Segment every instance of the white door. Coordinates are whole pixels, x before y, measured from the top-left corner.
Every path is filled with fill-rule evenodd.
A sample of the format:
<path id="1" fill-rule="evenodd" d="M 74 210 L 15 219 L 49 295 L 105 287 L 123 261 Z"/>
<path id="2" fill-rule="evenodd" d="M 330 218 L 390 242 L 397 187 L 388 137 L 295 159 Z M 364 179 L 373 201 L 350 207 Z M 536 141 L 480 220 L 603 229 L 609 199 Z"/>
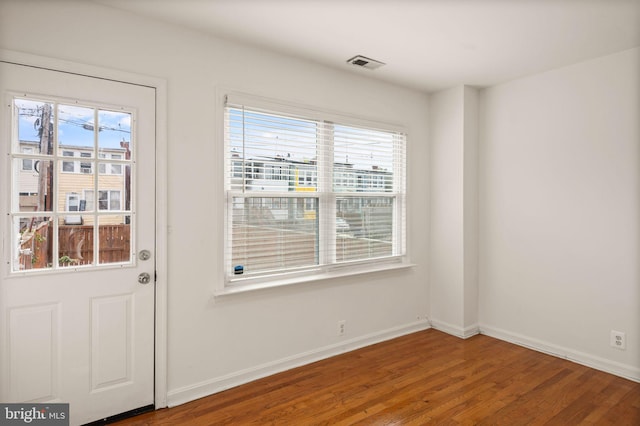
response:
<path id="1" fill-rule="evenodd" d="M 155 138 L 155 92 L 152 88 L 50 70 L 0 62 L 0 95 L 3 102 L 0 117 L 0 218 L 1 235 L 0 300 L 0 402 L 69 403 L 71 424 L 81 424 L 154 404 Z"/>

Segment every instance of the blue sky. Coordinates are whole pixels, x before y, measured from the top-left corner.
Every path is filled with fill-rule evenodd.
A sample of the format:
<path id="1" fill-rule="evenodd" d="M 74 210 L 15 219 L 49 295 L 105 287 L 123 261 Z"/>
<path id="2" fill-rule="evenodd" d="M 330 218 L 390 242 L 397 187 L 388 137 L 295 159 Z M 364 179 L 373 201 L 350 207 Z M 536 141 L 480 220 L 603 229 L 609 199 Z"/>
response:
<path id="1" fill-rule="evenodd" d="M 94 146 L 95 118 L 96 109 L 88 107 L 62 104 L 56 104 L 57 112 L 57 123 L 58 141 L 59 145 Z M 131 114 L 127 112 L 113 111 L 97 109 L 99 126 L 98 139 L 99 148 L 120 148 L 120 141 L 131 141 Z M 18 136 L 20 140 L 33 141 L 39 141 L 38 132 L 34 124 L 41 116 L 41 112 L 44 102 L 21 99 L 15 99 L 18 116 Z"/>

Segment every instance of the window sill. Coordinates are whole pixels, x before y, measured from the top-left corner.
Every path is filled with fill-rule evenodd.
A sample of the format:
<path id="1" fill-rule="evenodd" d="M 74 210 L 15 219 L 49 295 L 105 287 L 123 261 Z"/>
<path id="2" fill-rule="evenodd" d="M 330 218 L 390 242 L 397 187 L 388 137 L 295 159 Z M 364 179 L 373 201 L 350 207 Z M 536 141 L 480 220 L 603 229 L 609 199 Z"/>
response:
<path id="1" fill-rule="evenodd" d="M 284 287 L 299 284 L 325 280 L 330 279 L 388 271 L 412 268 L 416 264 L 400 262 L 395 262 L 391 263 L 384 263 L 371 266 L 356 268 L 351 267 L 339 268 L 327 271 L 313 271 L 305 275 L 298 275 L 294 277 L 280 278 L 264 282 L 249 284 L 243 284 L 229 285 L 214 292 L 214 298 L 219 298 L 269 289 Z"/>

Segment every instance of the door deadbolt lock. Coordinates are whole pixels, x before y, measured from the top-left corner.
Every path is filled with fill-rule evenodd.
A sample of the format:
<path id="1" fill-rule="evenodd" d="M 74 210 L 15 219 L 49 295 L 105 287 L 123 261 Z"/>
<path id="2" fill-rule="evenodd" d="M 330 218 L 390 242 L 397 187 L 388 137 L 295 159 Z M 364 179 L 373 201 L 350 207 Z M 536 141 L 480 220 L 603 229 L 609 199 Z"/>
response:
<path id="1" fill-rule="evenodd" d="M 146 284 L 150 283 L 151 279 L 151 277 L 149 273 L 143 272 L 145 273 L 140 273 L 138 277 L 138 282 L 141 284 Z"/>
<path id="2" fill-rule="evenodd" d="M 145 261 L 150 259 L 151 255 L 150 251 L 148 250 L 141 250 L 138 256 L 140 260 Z"/>

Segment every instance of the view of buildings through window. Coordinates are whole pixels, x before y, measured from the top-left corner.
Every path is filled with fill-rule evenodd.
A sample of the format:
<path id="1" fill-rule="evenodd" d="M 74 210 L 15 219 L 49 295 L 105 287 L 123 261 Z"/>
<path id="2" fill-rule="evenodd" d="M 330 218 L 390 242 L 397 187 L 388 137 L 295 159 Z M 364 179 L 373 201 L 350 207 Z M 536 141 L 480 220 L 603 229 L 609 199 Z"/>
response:
<path id="1" fill-rule="evenodd" d="M 229 105 L 226 110 L 225 125 L 228 215 L 227 256 L 230 275 L 269 272 L 286 272 L 292 269 L 383 258 L 404 254 L 403 238 L 404 226 L 404 134 L 307 119 Z"/>
<path id="2" fill-rule="evenodd" d="M 27 99 L 18 97 L 13 100 L 12 173 L 12 222 L 18 239 L 14 245 L 14 270 L 40 269 L 126 261 L 130 259 L 131 177 L 131 112 L 114 111 L 91 106 L 71 105 L 50 100 Z M 120 254 L 106 255 L 111 242 L 101 236 L 107 232 L 120 234 Z M 100 256 L 92 255 L 96 249 Z"/>

